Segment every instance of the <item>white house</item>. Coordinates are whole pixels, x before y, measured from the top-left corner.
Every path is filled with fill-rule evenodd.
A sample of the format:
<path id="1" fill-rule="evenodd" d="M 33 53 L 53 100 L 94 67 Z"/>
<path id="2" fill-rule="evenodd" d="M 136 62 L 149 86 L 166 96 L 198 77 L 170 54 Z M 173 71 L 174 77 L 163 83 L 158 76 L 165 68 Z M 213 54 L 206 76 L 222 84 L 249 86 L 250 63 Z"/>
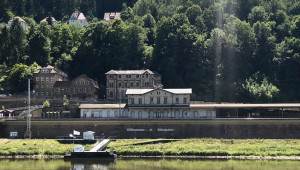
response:
<path id="1" fill-rule="evenodd" d="M 192 93 L 192 89 L 168 89 L 157 88 L 153 89 L 127 89 L 126 94 L 128 98 L 128 104 L 84 104 L 80 105 L 81 113 L 82 118 L 119 118 L 142 119 L 193 119 L 212 118 L 216 118 L 216 109 L 213 107 L 203 107 L 200 105 L 190 104 L 190 96 Z"/>
<path id="2" fill-rule="evenodd" d="M 28 25 L 27 22 L 20 17 L 18 16 L 17 16 L 12 19 L 8 21 L 7 26 L 10 27 L 11 27 L 12 24 L 14 20 L 18 20 L 20 23 L 23 29 L 28 29 Z"/>
<path id="3" fill-rule="evenodd" d="M 81 104 L 79 108 L 80 108 L 80 117 L 83 118 L 127 118 L 128 116 L 128 110 L 129 109 L 125 108 L 126 104 Z"/>
<path id="4" fill-rule="evenodd" d="M 78 13 L 73 13 L 70 18 L 69 23 L 69 24 L 72 23 L 78 23 L 82 25 L 83 26 L 87 25 L 88 23 L 87 19 L 86 18 L 83 13 L 77 12 Z"/>

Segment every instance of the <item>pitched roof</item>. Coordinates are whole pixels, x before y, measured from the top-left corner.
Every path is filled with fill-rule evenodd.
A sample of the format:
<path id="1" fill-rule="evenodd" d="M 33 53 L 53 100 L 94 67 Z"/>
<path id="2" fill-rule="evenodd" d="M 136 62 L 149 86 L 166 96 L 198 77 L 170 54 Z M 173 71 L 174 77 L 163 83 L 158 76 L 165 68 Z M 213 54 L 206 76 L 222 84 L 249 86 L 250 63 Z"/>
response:
<path id="1" fill-rule="evenodd" d="M 10 21 L 9 19 L 9 22 L 14 22 L 12 21 L 16 19 L 19 20 L 21 22 L 27 23 L 26 22 L 26 21 L 21 18 L 22 17 L 17 16 L 13 17 Z"/>
<path id="2" fill-rule="evenodd" d="M 227 103 L 225 104 L 190 104 L 190 107 L 193 108 L 300 108 L 300 103 L 277 103 L 253 104 L 234 103 Z"/>
<path id="3" fill-rule="evenodd" d="M 108 12 L 104 14 L 104 20 L 109 21 L 110 20 L 117 19 L 121 19 L 120 14 L 120 12 Z"/>
<path id="4" fill-rule="evenodd" d="M 48 17 L 45 18 L 39 22 L 43 22 L 47 21 Z M 57 22 L 55 18 L 53 16 L 52 18 L 52 22 Z"/>
<path id="5" fill-rule="evenodd" d="M 90 82 L 91 80 L 91 82 L 93 86 L 94 87 L 99 89 L 99 85 L 98 85 L 97 81 L 94 80 L 86 76 L 86 74 L 83 74 L 77 77 L 72 80 L 73 81 L 78 78 L 83 77 L 86 79 L 88 79 Z"/>
<path id="6" fill-rule="evenodd" d="M 114 109 L 125 108 L 126 104 L 122 103 L 123 104 L 82 104 L 78 107 L 81 109 Z"/>
<path id="7" fill-rule="evenodd" d="M 77 12 L 78 13 L 73 13 L 71 16 L 72 19 L 81 20 L 85 20 L 86 18 L 83 13 Z M 75 18 L 72 18 L 73 15 Z"/>
<path id="8" fill-rule="evenodd" d="M 161 90 L 169 92 L 175 94 L 190 94 L 192 93 L 192 89 L 127 89 L 126 94 L 127 95 L 137 95 L 144 94 L 157 90 Z"/>
<path id="9" fill-rule="evenodd" d="M 124 75 L 129 74 L 140 74 L 140 75 L 145 73 L 148 72 L 149 74 L 153 74 L 155 73 L 148 69 L 144 70 L 111 70 L 104 74 L 116 74 L 120 75 L 121 74 L 126 74 Z"/>

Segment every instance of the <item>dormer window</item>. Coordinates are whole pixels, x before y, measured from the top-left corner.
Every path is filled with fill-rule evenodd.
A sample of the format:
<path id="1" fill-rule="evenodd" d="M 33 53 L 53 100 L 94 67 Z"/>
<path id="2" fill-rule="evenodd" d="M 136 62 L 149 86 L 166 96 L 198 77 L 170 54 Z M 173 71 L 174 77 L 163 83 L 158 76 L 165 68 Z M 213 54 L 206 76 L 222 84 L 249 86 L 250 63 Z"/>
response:
<path id="1" fill-rule="evenodd" d="M 115 16 L 111 15 L 110 14 L 109 19 L 114 19 L 114 17 Z"/>

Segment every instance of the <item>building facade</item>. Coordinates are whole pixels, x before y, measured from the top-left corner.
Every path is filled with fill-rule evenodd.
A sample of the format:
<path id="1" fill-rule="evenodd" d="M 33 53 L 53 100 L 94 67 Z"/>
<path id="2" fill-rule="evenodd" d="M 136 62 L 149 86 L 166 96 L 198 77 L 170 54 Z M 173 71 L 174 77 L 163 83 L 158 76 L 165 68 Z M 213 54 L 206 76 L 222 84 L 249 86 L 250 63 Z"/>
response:
<path id="1" fill-rule="evenodd" d="M 59 81 L 54 84 L 54 91 L 55 97 L 60 98 L 64 96 L 65 95 L 69 98 L 74 98 L 93 99 L 97 99 L 98 97 L 99 88 L 98 83 L 94 80 L 88 77 L 84 74 L 77 77 L 71 81 Z"/>
<path id="2" fill-rule="evenodd" d="M 47 67 L 42 67 L 44 68 L 39 69 L 35 72 L 33 74 L 34 87 L 35 95 L 38 97 L 53 97 L 54 95 L 53 91 L 53 87 L 56 82 L 64 81 L 68 81 L 68 75 L 64 72 L 52 66 L 48 65 Z"/>
<path id="3" fill-rule="evenodd" d="M 154 85 L 158 85 L 161 84 L 161 75 L 156 72 L 151 71 L 147 69 L 145 70 L 110 70 L 110 71 L 106 73 L 106 99 L 114 100 L 123 99 L 127 99 L 126 94 L 126 90 L 129 89 L 148 89 L 153 88 Z"/>
<path id="4" fill-rule="evenodd" d="M 87 19 L 86 18 L 83 13 L 77 12 L 76 12 L 72 14 L 69 20 L 69 24 L 74 23 L 78 23 L 82 25 L 83 26 L 87 25 L 88 23 Z"/>
<path id="5" fill-rule="evenodd" d="M 96 118 L 113 119 L 111 118 L 120 119 L 125 119 L 123 118 L 132 119 L 191 119 L 216 118 L 216 112 L 215 108 L 207 108 L 197 105 L 191 104 L 190 100 L 190 96 L 192 93 L 192 89 L 168 89 L 156 88 L 154 89 L 127 89 L 126 93 L 128 98 L 127 104 L 84 104 L 80 105 L 81 113 L 81 118 Z"/>
<path id="6" fill-rule="evenodd" d="M 12 19 L 8 21 L 7 26 L 10 27 L 11 27 L 12 24 L 14 20 L 18 20 L 20 23 L 23 29 L 28 29 L 28 23 L 20 17 L 18 16 L 17 16 Z"/>
<path id="7" fill-rule="evenodd" d="M 104 20 L 108 21 L 117 19 L 121 19 L 121 13 L 119 12 L 108 12 L 104 14 Z"/>

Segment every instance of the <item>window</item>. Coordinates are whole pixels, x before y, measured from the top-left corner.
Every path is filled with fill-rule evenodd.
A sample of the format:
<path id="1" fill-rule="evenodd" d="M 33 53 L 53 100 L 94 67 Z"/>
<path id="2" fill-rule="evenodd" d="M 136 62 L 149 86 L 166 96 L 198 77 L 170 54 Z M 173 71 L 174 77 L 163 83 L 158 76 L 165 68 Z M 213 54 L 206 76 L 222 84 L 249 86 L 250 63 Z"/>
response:
<path id="1" fill-rule="evenodd" d="M 36 77 L 36 81 L 39 81 L 39 77 Z"/>
<path id="2" fill-rule="evenodd" d="M 131 98 L 131 104 L 134 104 L 134 98 Z"/>
<path id="3" fill-rule="evenodd" d="M 160 95 L 160 92 L 157 92 L 157 95 Z"/>
<path id="4" fill-rule="evenodd" d="M 54 77 L 51 77 L 51 81 L 54 81 Z"/>
<path id="5" fill-rule="evenodd" d="M 43 85 L 41 85 L 41 88 L 43 88 Z"/>
<path id="6" fill-rule="evenodd" d="M 164 100 L 164 104 L 167 104 L 167 98 L 165 96 Z"/>
<path id="7" fill-rule="evenodd" d="M 153 104 L 153 100 L 154 101 L 152 96 L 150 99 L 150 104 Z"/>
<path id="8" fill-rule="evenodd" d="M 37 97 L 39 94 L 37 91 L 36 93 Z"/>
<path id="9" fill-rule="evenodd" d="M 53 85 L 51 85 L 51 88 L 53 88 Z"/>
<path id="10" fill-rule="evenodd" d="M 127 88 L 127 82 L 125 82 L 125 88 Z"/>
<path id="11" fill-rule="evenodd" d="M 86 88 L 83 88 L 83 92 L 86 92 Z"/>
<path id="12" fill-rule="evenodd" d="M 148 78 L 148 74 L 146 74 L 146 78 Z"/>
<path id="13" fill-rule="evenodd" d="M 160 104 L 160 98 L 157 98 L 157 104 Z"/>
<path id="14" fill-rule="evenodd" d="M 41 92 L 41 96 L 43 96 L 43 92 Z"/>
<path id="15" fill-rule="evenodd" d="M 46 81 L 49 81 L 49 79 L 50 78 L 46 77 Z"/>
<path id="16" fill-rule="evenodd" d="M 48 92 L 46 92 L 46 96 L 48 96 Z"/>
<path id="17" fill-rule="evenodd" d="M 112 82 L 111 81 L 109 87 L 114 87 L 114 83 Z"/>
<path id="18" fill-rule="evenodd" d="M 128 75 L 126 75 L 126 78 L 128 78 Z"/>
<path id="19" fill-rule="evenodd" d="M 37 88 L 40 86 L 36 85 L 36 89 Z"/>
<path id="20" fill-rule="evenodd" d="M 112 78 L 112 75 L 109 75 L 109 78 Z"/>
<path id="21" fill-rule="evenodd" d="M 139 82 L 136 82 L 136 87 L 139 87 Z"/>
<path id="22" fill-rule="evenodd" d="M 46 85 L 46 88 L 48 88 L 48 85 Z"/>
<path id="23" fill-rule="evenodd" d="M 136 78 L 139 78 L 139 75 L 136 75 Z"/>
<path id="24" fill-rule="evenodd" d="M 185 104 L 187 104 L 187 99 L 185 97 L 183 100 L 184 105 Z"/>
<path id="25" fill-rule="evenodd" d="M 142 98 L 139 98 L 139 104 L 142 104 Z"/>
<path id="26" fill-rule="evenodd" d="M 113 98 L 113 91 L 110 91 L 110 97 Z"/>
<path id="27" fill-rule="evenodd" d="M 119 79 L 120 78 L 123 76 L 119 75 Z"/>
<path id="28" fill-rule="evenodd" d="M 121 82 L 119 82 L 119 88 L 121 88 Z"/>
<path id="29" fill-rule="evenodd" d="M 131 87 L 133 87 L 133 82 L 131 82 Z"/>
<path id="30" fill-rule="evenodd" d="M 131 75 L 129 75 L 129 78 L 131 78 Z"/>
<path id="31" fill-rule="evenodd" d="M 44 77 L 41 77 L 41 81 L 44 81 Z"/>
<path id="32" fill-rule="evenodd" d="M 179 104 L 179 98 L 176 98 L 176 104 Z"/>

